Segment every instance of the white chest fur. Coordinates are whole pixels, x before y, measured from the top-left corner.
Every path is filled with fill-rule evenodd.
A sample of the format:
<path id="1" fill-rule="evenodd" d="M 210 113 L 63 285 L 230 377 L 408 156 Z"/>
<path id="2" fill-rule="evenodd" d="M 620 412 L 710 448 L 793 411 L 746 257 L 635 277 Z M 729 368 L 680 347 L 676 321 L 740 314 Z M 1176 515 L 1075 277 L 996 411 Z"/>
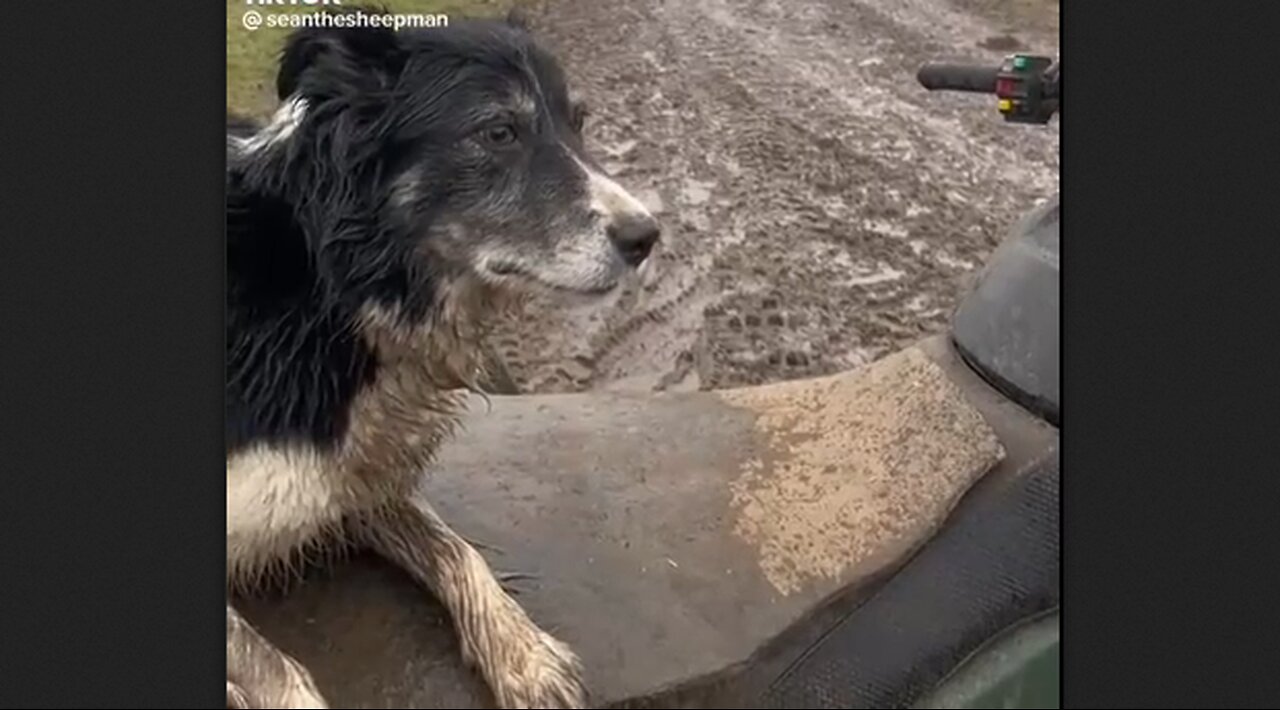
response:
<path id="1" fill-rule="evenodd" d="M 227 458 L 227 564 L 232 581 L 256 575 L 328 533 L 336 533 L 347 516 L 367 512 L 407 493 L 424 470 L 431 454 L 451 431 L 466 393 L 440 389 L 440 383 L 428 373 L 427 363 L 444 362 L 443 372 L 469 371 L 472 348 L 455 347 L 442 350 L 438 343 L 424 336 L 414 339 L 379 343 L 385 360 L 377 380 L 362 389 L 349 407 L 349 428 L 331 453 L 303 444 L 288 447 L 259 445 Z"/>
<path id="2" fill-rule="evenodd" d="M 227 560 L 229 573 L 233 575 L 254 572 L 283 558 L 329 529 L 337 526 L 353 504 L 353 491 L 350 482 L 333 459 L 307 447 L 287 449 L 259 446 L 227 458 Z"/>

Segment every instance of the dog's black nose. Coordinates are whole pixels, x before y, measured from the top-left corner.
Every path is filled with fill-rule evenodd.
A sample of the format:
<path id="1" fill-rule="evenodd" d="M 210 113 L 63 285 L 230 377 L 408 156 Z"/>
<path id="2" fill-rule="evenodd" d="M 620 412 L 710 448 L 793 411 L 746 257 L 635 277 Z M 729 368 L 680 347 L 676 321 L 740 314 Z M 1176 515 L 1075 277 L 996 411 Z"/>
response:
<path id="1" fill-rule="evenodd" d="M 618 219 L 607 228 L 608 235 L 628 265 L 636 268 L 648 257 L 661 234 L 660 228 L 655 219 L 646 215 L 636 215 Z"/>

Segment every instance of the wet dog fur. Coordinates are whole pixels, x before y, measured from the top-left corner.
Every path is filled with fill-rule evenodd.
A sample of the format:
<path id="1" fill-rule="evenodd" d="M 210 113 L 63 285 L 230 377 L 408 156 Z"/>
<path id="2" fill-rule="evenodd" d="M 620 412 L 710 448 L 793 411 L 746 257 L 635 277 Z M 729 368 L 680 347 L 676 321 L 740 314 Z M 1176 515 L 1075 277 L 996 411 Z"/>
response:
<path id="1" fill-rule="evenodd" d="M 286 574 L 299 551 L 341 543 L 366 546 L 394 562 L 437 597 L 451 614 L 465 660 L 480 672 L 501 708 L 571 708 L 588 703 L 580 662 L 570 648 L 538 627 L 502 587 L 480 554 L 437 515 L 423 493 L 419 478 L 457 421 L 465 394 L 484 376 L 481 342 L 488 319 L 529 293 L 607 294 L 647 258 L 659 235 L 658 223 L 642 205 L 603 173 L 583 148 L 581 105 L 571 99 L 561 69 L 518 20 L 455 22 L 448 28 L 397 32 L 379 28 L 301 29 L 285 42 L 276 83 L 281 107 L 263 127 L 229 120 L 227 144 L 227 556 L 229 593 Z M 256 630 L 227 602 L 227 705 L 242 707 L 328 707 L 309 672 Z"/>

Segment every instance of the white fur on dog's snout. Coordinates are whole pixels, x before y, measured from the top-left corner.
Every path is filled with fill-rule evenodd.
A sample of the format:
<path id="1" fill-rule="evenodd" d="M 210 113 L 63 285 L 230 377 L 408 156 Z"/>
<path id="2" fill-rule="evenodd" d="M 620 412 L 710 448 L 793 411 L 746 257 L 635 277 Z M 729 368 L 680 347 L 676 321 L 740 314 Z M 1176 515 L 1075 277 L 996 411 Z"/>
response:
<path id="1" fill-rule="evenodd" d="M 641 219 L 655 219 L 651 210 L 641 201 L 609 176 L 599 172 L 575 158 L 587 176 L 591 210 L 600 216 L 605 225 L 614 220 Z M 660 276 L 652 252 L 635 270 L 639 284 L 647 286 L 653 284 Z M 655 245 L 654 252 L 661 246 Z"/>
<path id="2" fill-rule="evenodd" d="M 590 204 L 590 209 L 601 217 L 606 224 L 615 220 L 636 219 L 653 219 L 653 216 L 645 205 L 610 177 L 595 170 L 575 157 L 577 162 L 587 175 Z"/>
<path id="3" fill-rule="evenodd" d="M 646 259 L 635 270 L 628 267 L 609 235 L 609 228 L 613 223 L 647 219 L 656 221 L 648 208 L 628 191 L 608 176 L 601 173 L 574 155 L 575 160 L 586 180 L 585 208 L 593 218 L 579 228 L 556 236 L 551 253 L 537 252 L 512 245 L 479 249 L 475 256 L 476 269 L 486 280 L 503 283 L 513 276 L 522 276 L 556 290 L 602 295 L 613 291 L 623 280 L 653 278 L 652 257 Z"/>
<path id="4" fill-rule="evenodd" d="M 606 286 L 611 289 L 624 279 L 646 273 L 652 258 L 646 258 L 635 271 L 627 267 L 609 235 L 609 228 L 613 223 L 644 219 L 653 220 L 653 216 L 646 206 L 610 177 L 594 169 L 579 158 L 573 157 L 587 179 L 587 209 L 593 217 L 591 228 L 577 234 L 564 235 L 557 246 L 555 263 L 542 269 L 544 275 L 562 286 L 591 290 Z"/>

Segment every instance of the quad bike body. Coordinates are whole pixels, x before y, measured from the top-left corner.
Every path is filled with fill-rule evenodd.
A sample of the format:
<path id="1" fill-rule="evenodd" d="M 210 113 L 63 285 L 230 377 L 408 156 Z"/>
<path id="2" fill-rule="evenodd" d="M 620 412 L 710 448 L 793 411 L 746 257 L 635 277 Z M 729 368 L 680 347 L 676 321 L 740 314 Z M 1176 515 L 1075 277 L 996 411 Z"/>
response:
<path id="1" fill-rule="evenodd" d="M 428 488 L 441 515 L 478 545 L 496 570 L 537 574 L 512 588 L 529 615 L 581 654 L 596 707 L 1057 707 L 1057 611 L 1059 604 L 1058 204 L 1055 197 L 1013 228 L 956 311 L 949 331 L 848 373 L 718 392 L 638 394 L 608 393 L 499 396 L 476 400 L 463 433 L 441 455 Z M 421 589 L 376 559 L 357 557 L 279 596 L 243 601 L 244 614 L 308 667 L 336 707 L 492 708 L 485 686 L 462 665 L 449 618 Z M 1058 106 L 1057 71 L 1040 58 L 1011 58 L 1000 70 L 932 65 L 918 76 L 926 88 L 995 92 L 1008 122 L 1046 122 Z"/>

